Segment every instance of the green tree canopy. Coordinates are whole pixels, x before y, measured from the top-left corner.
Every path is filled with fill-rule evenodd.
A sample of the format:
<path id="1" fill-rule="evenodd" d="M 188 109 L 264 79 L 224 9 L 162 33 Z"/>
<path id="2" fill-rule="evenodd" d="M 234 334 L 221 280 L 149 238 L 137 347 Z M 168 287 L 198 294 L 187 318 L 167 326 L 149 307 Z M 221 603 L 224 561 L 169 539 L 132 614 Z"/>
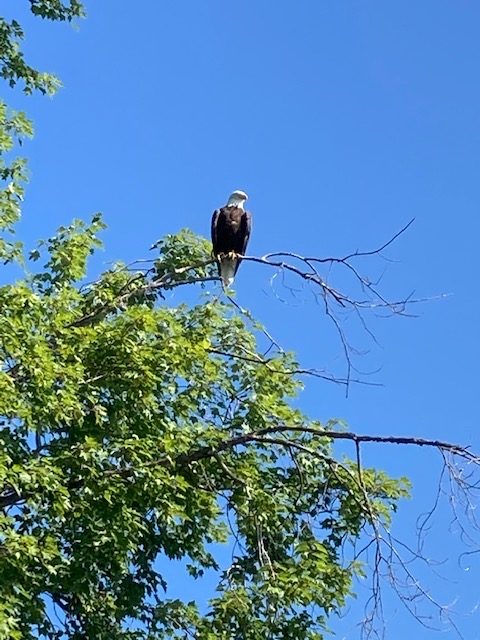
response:
<path id="1" fill-rule="evenodd" d="M 307 419 L 291 402 L 301 388 L 295 356 L 273 348 L 267 358 L 260 346 L 264 330 L 225 298 L 201 293 L 192 305 L 166 303 L 161 292 L 195 280 L 215 277 L 208 242 L 185 230 L 161 240 L 153 268 L 137 273 L 119 263 L 86 285 L 87 260 L 100 244 L 98 236 L 104 225 L 98 214 L 88 223 L 76 220 L 39 245 L 24 266 L 22 246 L 15 235 L 25 180 L 25 161 L 11 158 L 15 142 L 33 132 L 25 115 L 12 112 L 0 105 L 1 190 L 0 195 L 1 261 L 17 261 L 24 275 L 0 287 L 0 639 L 94 640 L 182 638 L 244 640 L 323 638 L 329 616 L 343 606 L 363 565 L 344 549 L 361 537 L 364 527 L 386 525 L 398 499 L 407 494 L 406 482 L 393 480 L 374 468 L 360 471 L 356 461 L 334 459 L 329 426 Z M 52 92 L 58 82 L 26 64 L 20 46 L 22 31 L 17 22 L 0 21 L 1 74 L 11 86 L 20 83 L 26 91 Z M 216 575 L 216 589 L 205 604 L 170 597 L 165 573 L 168 562 L 181 560 L 186 580 Z M 79 1 L 31 0 L 33 13 L 54 20 L 69 20 L 83 13 Z"/>

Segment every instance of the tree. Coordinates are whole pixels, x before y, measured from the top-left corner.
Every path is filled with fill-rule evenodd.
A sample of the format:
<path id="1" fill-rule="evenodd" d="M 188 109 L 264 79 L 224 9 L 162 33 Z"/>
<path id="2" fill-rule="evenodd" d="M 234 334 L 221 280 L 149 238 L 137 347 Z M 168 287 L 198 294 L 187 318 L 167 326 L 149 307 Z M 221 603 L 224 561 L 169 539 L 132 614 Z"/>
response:
<path id="1" fill-rule="evenodd" d="M 323 426 L 292 407 L 291 400 L 300 390 L 299 374 L 322 375 L 301 370 L 293 355 L 280 349 L 258 323 L 226 296 L 200 295 L 195 304 L 166 305 L 161 292 L 194 283 L 198 286 L 217 278 L 208 242 L 186 230 L 158 242 L 158 256 L 145 268 L 119 263 L 90 283 L 85 283 L 88 258 L 100 244 L 98 236 L 105 224 L 97 213 L 88 224 L 77 219 L 32 251 L 27 262 L 15 234 L 25 179 L 25 160 L 15 159 L 1 164 L 0 220 L 4 234 L 0 246 L 2 261 L 15 263 L 24 275 L 0 288 L 0 345 L 2 364 L 0 375 L 0 639 L 168 638 L 323 639 L 329 616 L 341 608 L 352 591 L 354 578 L 367 570 L 353 544 L 363 540 L 375 547 L 379 564 L 391 516 L 399 499 L 408 495 L 408 482 L 361 465 L 360 444 L 369 437 L 349 433 L 333 422 Z M 2 75 L 12 87 L 20 81 L 25 91 L 53 92 L 59 82 L 27 65 L 19 47 L 22 33 L 19 23 L 0 21 Z M 214 574 L 217 588 L 208 604 L 170 598 L 165 574 L 169 562 L 179 561 L 186 576 L 199 581 Z M 330 302 L 361 311 L 360 300 L 337 292 L 316 275 L 315 259 L 293 256 L 309 268 L 292 267 L 284 255 L 249 259 L 276 265 L 314 283 L 325 298 L 327 315 L 332 316 Z M 24 115 L 0 106 L 0 150 L 7 155 L 33 129 Z M 31 0 L 31 11 L 44 18 L 67 21 L 84 14 L 80 2 L 54 0 Z M 339 437 L 355 441 L 358 459 L 336 460 L 331 445 Z M 470 454 L 455 445 L 417 441 L 463 457 Z M 376 288 L 356 272 L 357 282 L 375 297 Z M 405 304 L 381 302 L 394 313 Z M 335 261 L 349 269 L 351 255 Z M 337 324 L 348 356 L 348 346 Z"/>

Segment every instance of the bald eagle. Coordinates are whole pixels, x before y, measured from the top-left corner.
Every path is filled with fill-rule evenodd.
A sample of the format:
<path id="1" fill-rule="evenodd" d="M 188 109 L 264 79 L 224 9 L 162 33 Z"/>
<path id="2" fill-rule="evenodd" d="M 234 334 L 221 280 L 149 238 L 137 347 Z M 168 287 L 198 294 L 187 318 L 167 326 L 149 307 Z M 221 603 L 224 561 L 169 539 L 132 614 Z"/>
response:
<path id="1" fill-rule="evenodd" d="M 214 211 L 211 226 L 211 232 L 214 256 L 217 260 L 219 273 L 225 287 L 231 286 L 241 261 L 241 256 L 245 254 L 251 230 L 251 214 L 244 209 L 244 203 L 248 198 L 247 194 L 242 191 L 236 190 L 230 196 L 225 206 Z"/>

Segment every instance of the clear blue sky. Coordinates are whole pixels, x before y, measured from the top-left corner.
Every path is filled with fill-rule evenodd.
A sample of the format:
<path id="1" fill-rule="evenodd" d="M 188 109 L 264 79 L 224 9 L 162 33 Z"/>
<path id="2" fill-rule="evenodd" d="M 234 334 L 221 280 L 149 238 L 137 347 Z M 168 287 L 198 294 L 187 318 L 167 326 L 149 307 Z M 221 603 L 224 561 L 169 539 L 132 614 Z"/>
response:
<path id="1" fill-rule="evenodd" d="M 375 274 L 385 267 L 384 291 L 393 298 L 416 291 L 419 296 L 453 293 L 448 299 L 416 307 L 417 319 L 374 320 L 371 324 L 382 346 L 370 345 L 352 324 L 352 338 L 359 347 L 373 349 L 356 363 L 365 370 L 380 369 L 371 379 L 384 384 L 381 388 L 354 386 L 347 400 L 339 387 L 309 380 L 299 405 L 314 418 L 345 418 L 352 430 L 365 433 L 413 435 L 461 442 L 480 450 L 478 431 L 478 364 L 480 360 L 478 262 L 480 174 L 480 4 L 472 0 L 424 0 L 415 3 L 308 0 L 181 1 L 87 1 L 88 18 L 77 31 L 21 15 L 27 27 L 26 48 L 35 64 L 60 75 L 65 87 L 53 100 L 5 95 L 9 102 L 26 109 L 36 123 L 36 139 L 26 146 L 32 173 L 21 231 L 31 243 L 72 219 L 101 209 L 110 228 L 104 235 L 106 249 L 94 266 L 113 260 L 145 257 L 154 239 L 187 226 L 208 236 L 211 213 L 235 187 L 247 190 L 254 222 L 250 254 L 281 250 L 323 256 L 377 247 L 414 216 L 417 222 L 387 253 L 398 262 L 363 264 Z M 272 273 L 259 266 L 243 264 L 237 280 L 238 301 L 258 315 L 285 348 L 296 350 L 305 366 L 337 366 L 342 350 L 318 305 L 305 293 L 281 301 L 268 284 Z M 426 555 L 447 562 L 437 569 L 445 581 L 419 566 L 418 574 L 444 604 L 456 600 L 456 621 L 468 639 L 480 639 L 480 612 L 468 613 L 479 603 L 480 557 L 473 554 L 461 567 L 448 509 L 442 509 L 427 540 Z M 416 517 L 432 503 L 440 467 L 435 452 L 369 445 L 364 460 L 397 475 L 407 474 L 414 481 L 413 499 L 401 506 L 393 531 L 404 540 L 413 541 Z M 385 587 L 387 640 L 434 639 L 439 635 L 420 627 Z M 357 638 L 361 606 L 354 603 L 343 620 L 333 623 L 339 638 Z"/>

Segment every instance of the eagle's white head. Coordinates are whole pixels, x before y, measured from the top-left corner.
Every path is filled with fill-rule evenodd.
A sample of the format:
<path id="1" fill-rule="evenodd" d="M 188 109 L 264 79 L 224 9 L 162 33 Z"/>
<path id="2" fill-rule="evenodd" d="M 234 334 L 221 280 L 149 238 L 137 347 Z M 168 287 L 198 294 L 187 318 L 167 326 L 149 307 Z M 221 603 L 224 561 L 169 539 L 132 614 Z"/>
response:
<path id="1" fill-rule="evenodd" d="M 242 209 L 244 208 L 244 202 L 248 199 L 248 195 L 244 192 L 240 190 L 233 191 L 228 200 L 226 206 L 234 206 L 238 207 Z"/>

